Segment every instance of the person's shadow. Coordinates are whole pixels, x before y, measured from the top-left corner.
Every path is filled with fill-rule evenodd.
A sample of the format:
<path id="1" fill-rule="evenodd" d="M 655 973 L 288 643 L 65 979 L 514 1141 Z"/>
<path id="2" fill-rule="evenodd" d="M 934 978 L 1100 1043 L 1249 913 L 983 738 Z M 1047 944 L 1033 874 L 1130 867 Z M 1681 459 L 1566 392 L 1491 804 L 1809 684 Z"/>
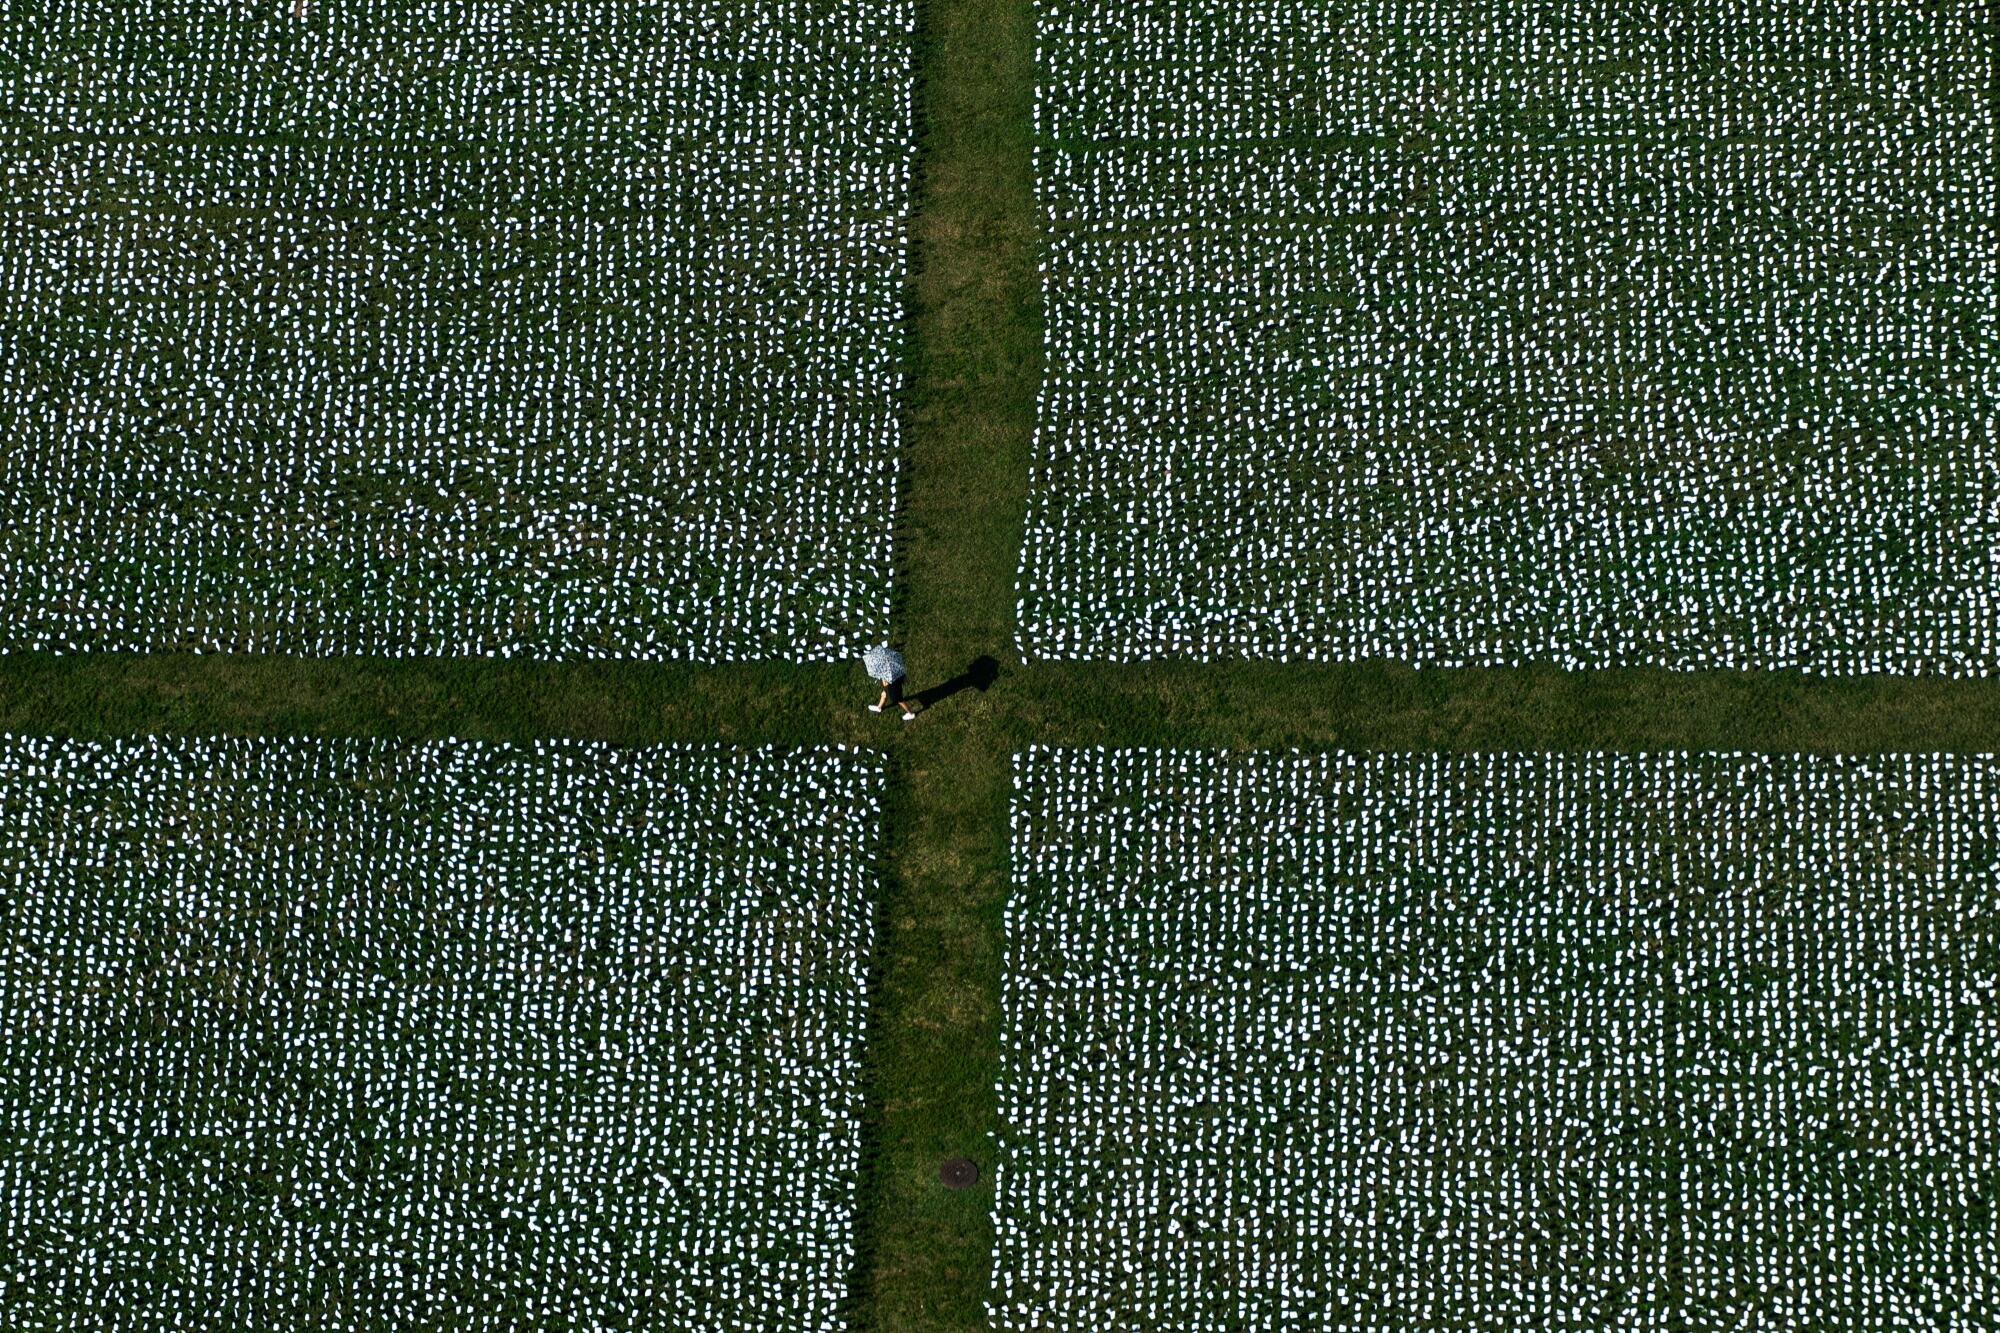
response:
<path id="1" fill-rule="evenodd" d="M 935 705 L 967 689 L 974 689 L 983 693 L 992 686 L 998 675 L 998 662 L 990 656 L 983 655 L 973 660 L 963 671 L 948 680 L 911 696 L 920 711 L 927 711 Z"/>

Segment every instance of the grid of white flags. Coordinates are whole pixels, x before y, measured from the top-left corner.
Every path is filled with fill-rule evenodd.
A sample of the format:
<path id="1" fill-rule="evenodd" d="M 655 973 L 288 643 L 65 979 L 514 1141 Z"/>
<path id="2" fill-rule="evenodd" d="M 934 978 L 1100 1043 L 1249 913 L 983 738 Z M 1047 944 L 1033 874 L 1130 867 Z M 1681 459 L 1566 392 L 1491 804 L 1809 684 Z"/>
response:
<path id="1" fill-rule="evenodd" d="M 2000 1130 L 2000 767 L 1989 757 L 1826 758 L 1719 753 L 1482 755 L 1037 749 L 1015 756 L 1012 895 L 1006 910 L 992 1320 L 996 1328 L 1734 1330 L 1750 1328 L 1972 1329 L 2000 1297 L 2000 1229 L 1991 1194 Z"/>
<path id="2" fill-rule="evenodd" d="M 911 157 L 911 0 L 516 4 L 508 0 L 274 0 L 185 3 L 64 0 L 0 12 L 0 173 L 10 221 L 1 250 L 0 648 L 836 661 L 883 637 L 897 469 L 900 324 Z"/>
<path id="3" fill-rule="evenodd" d="M 873 826 L 884 778 L 881 759 L 860 751 L 252 739 L 60 740 L 0 738 L 0 1091 L 1 1324 L 123 1333 L 175 1329 L 577 1328 L 836 1329 L 854 1260 L 866 971 L 876 879 Z"/>
<path id="4" fill-rule="evenodd" d="M 1115 0 L 1038 0 L 1037 189 L 1045 235 L 1046 350 L 1019 595 L 1021 650 L 1034 657 L 1121 661 L 1152 658 L 1391 659 L 1430 664 L 1791 668 L 1985 675 L 2000 663 L 1993 553 L 2000 536 L 2000 48 L 1982 0 L 1886 6 L 1873 0 L 1730 0 L 1687 6 L 1584 0 L 1234 0 L 1227 4 L 1139 5 Z"/>

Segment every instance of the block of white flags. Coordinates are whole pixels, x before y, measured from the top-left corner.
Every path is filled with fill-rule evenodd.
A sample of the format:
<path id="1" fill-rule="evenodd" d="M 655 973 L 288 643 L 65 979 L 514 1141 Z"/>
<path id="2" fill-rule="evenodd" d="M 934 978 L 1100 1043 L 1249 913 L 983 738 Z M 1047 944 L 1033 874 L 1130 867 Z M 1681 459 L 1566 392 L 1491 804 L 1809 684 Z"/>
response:
<path id="1" fill-rule="evenodd" d="M 883 761 L 857 750 L 242 738 L 55 739 L 0 736 L 0 948 L 7 1001 L 0 1014 L 10 1152 L 0 1153 L 0 1229 L 7 1324 L 122 1332 L 233 1326 L 250 1310 L 273 1329 L 841 1328 L 856 1256 L 864 1040 Z"/>
<path id="2" fill-rule="evenodd" d="M 43 22 L 24 10 L 0 18 L 0 170 L 10 209 L 0 285 L 12 311 L 0 353 L 0 650 L 184 651 L 573 658 L 848 660 L 887 630 L 912 129 L 912 0 L 481 3 L 144 5 L 77 0 Z"/>
<path id="3" fill-rule="evenodd" d="M 1982 1199 L 2000 1148 L 2000 963 L 2000 766 L 1991 757 L 1698 754 L 1364 754 L 1036 747 L 1016 757 L 1004 947 L 991 1317 L 995 1329 L 1166 1328 L 1195 1331 L 1357 1327 L 1535 1329 L 1950 1328 L 1994 1298 L 2000 1236 Z"/>
<path id="4" fill-rule="evenodd" d="M 1730 0 L 1666 7 L 1583 0 L 1456 5 L 1425 0 L 1243 0 L 1221 5 L 1038 0 L 1035 179 L 1044 235 L 1045 352 L 1018 597 L 1020 651 L 1042 659 L 1390 659 L 1419 664 L 1784 668 L 1820 673 L 1990 674 L 2000 662 L 1992 554 L 2000 537 L 2000 33 L 1984 0 L 1886 6 L 1874 0 Z"/>

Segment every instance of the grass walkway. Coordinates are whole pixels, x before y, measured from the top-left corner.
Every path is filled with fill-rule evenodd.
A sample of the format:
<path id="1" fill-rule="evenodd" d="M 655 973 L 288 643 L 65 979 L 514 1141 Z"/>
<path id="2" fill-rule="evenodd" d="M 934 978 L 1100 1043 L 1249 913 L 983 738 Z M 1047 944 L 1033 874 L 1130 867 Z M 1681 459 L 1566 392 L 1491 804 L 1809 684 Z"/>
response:
<path id="1" fill-rule="evenodd" d="M 857 666 L 748 665 L 718 668 L 625 664 L 542 664 L 202 656 L 0 656 L 0 731 L 86 736 L 166 732 L 526 739 L 558 735 L 635 744 L 680 741 L 869 745 L 910 757 L 1019 749 L 1029 743 L 1388 749 L 1734 749 L 1836 753 L 2000 750 L 2000 678 L 1960 681 L 1882 677 L 1831 680 L 1773 673 L 1563 672 L 1548 669 L 1416 670 L 1388 663 L 1344 666 L 1158 663 L 1111 668 L 1077 664 L 1018 665 L 1004 641 L 995 652 L 975 627 L 958 633 L 936 627 L 911 635 L 915 694 L 934 689 L 977 646 L 1000 660 L 991 690 L 965 689 L 937 704 L 926 725 L 908 726 L 863 711 L 874 696 Z"/>
<path id="2" fill-rule="evenodd" d="M 888 863 L 870 1051 L 877 1141 L 865 1196 L 868 1254 L 857 1284 L 862 1326 L 886 1330 L 982 1328 L 992 1243 L 990 1134 L 995 1126 L 1001 912 L 1007 891 L 1008 728 L 998 725 L 1010 696 L 995 677 L 1009 651 L 1041 345 L 1030 150 L 1034 23 L 1028 0 L 920 0 L 917 116 L 919 140 L 913 229 L 907 490 L 894 637 L 905 647 L 919 691 L 950 672 L 956 690 L 910 724 L 862 715 L 903 733 L 890 771 Z M 986 1168 L 973 1189 L 947 1190 L 936 1175 L 941 1161 L 962 1154 Z"/>
<path id="3" fill-rule="evenodd" d="M 892 754 L 872 1052 L 863 1263 L 853 1285 L 856 1326 L 892 1330 L 980 1328 L 988 1280 L 990 1175 L 961 1193 L 937 1182 L 939 1161 L 963 1153 L 989 1167 L 997 1052 L 1000 910 L 1005 897 L 1009 754 L 1031 743 L 1497 749 L 1991 750 L 2000 731 L 2000 680 L 1953 682 L 1886 678 L 1838 682 L 1783 674 L 1413 670 L 1393 665 L 1155 664 L 1117 668 L 1017 662 L 1010 628 L 1041 342 L 1029 154 L 1033 40 L 1029 0 L 924 0 L 918 49 L 920 133 L 910 318 L 908 476 L 897 556 L 896 633 L 932 706 L 915 725 L 863 711 L 874 695 L 856 666 L 687 666 L 135 656 L 0 656 L 0 730 L 85 736 L 153 732 L 596 738 L 631 744 L 677 741 L 870 745 Z"/>

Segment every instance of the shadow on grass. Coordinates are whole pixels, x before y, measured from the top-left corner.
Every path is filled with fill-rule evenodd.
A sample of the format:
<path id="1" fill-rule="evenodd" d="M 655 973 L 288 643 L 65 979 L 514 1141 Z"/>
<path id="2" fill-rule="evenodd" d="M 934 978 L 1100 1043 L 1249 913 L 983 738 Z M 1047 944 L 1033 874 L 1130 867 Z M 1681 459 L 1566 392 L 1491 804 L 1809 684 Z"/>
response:
<path id="1" fill-rule="evenodd" d="M 973 660 L 963 671 L 943 683 L 929 688 L 911 697 L 921 711 L 927 711 L 934 706 L 968 689 L 972 689 L 984 693 L 993 685 L 998 675 L 998 661 L 991 656 L 982 655 Z"/>

